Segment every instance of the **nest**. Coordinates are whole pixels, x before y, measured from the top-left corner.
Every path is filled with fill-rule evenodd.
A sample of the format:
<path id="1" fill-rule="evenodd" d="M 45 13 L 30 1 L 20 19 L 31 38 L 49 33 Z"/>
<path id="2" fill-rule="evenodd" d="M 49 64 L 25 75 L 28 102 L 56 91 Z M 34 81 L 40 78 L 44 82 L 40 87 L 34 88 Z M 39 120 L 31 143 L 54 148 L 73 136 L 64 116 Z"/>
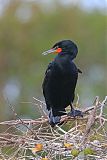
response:
<path id="1" fill-rule="evenodd" d="M 78 118 L 70 117 L 65 115 L 61 117 L 62 126 L 57 125 L 53 128 L 49 125 L 48 118 L 46 114 L 43 109 L 44 103 L 34 98 L 36 106 L 37 104 L 41 112 L 41 118 L 35 119 L 36 120 L 30 119 L 21 119 L 15 112 L 14 107 L 10 106 L 14 115 L 17 119 L 8 121 L 0 122 L 0 128 L 2 128 L 2 134 L 0 131 L 0 160 L 69 160 L 73 159 L 78 160 L 76 159 L 82 160 L 86 159 L 86 160 L 90 159 L 97 160 L 107 160 L 107 116 L 104 112 L 107 100 L 107 95 L 103 101 L 99 101 L 99 97 L 96 97 L 94 102 L 92 106 L 83 108 L 82 111 L 84 115 L 83 118 L 77 117 Z M 77 103 L 78 105 L 78 100 Z"/>

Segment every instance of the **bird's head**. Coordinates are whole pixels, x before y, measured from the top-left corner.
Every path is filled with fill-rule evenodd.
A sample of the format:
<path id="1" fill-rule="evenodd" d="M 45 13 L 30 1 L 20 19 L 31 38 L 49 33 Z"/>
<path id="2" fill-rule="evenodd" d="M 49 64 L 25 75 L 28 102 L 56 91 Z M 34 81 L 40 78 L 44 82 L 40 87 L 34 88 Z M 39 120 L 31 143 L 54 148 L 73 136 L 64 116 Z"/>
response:
<path id="1" fill-rule="evenodd" d="M 73 59 L 75 58 L 78 52 L 78 49 L 75 43 L 70 40 L 64 40 L 57 42 L 51 49 L 44 52 L 43 51 L 43 55 L 46 55 L 50 53 L 61 54 L 63 53 L 64 54 L 62 55 L 67 54 L 71 55 Z"/>

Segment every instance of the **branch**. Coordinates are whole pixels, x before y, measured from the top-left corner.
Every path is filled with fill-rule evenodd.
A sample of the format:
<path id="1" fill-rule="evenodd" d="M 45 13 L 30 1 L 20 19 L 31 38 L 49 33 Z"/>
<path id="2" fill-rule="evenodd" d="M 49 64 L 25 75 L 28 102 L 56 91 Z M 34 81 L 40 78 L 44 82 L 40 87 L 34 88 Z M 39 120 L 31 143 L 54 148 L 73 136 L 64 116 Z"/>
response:
<path id="1" fill-rule="evenodd" d="M 12 120 L 8 121 L 0 122 L 0 126 L 4 126 L 3 127 L 4 130 L 6 128 L 5 132 L 1 133 L 0 134 L 0 158 L 5 160 L 8 159 L 16 159 L 16 155 L 18 160 L 24 157 L 28 158 L 29 157 L 33 157 L 30 159 L 35 159 L 42 160 L 45 152 L 46 158 L 51 159 L 56 159 L 56 157 L 59 157 L 59 159 L 69 158 L 74 160 L 74 156 L 70 153 L 72 153 L 73 149 L 78 151 L 79 154 L 83 153 L 86 148 L 90 148 L 95 151 L 96 155 L 91 154 L 86 157 L 86 158 L 90 156 L 92 158 L 106 159 L 107 158 L 106 154 L 107 146 L 107 130 L 106 126 L 107 124 L 107 120 L 105 116 L 104 118 L 104 108 L 107 101 L 107 95 L 104 100 L 101 102 L 99 101 L 99 97 L 96 97 L 94 102 L 92 106 L 87 108 L 81 109 L 84 115 L 83 119 L 82 117 L 68 117 L 67 115 L 61 116 L 61 122 L 66 122 L 61 125 L 56 125 L 53 129 L 49 124 L 47 115 L 41 116 L 42 117 L 34 120 L 30 119 L 21 119 L 15 112 L 14 108 L 10 105 L 10 107 L 15 116 L 18 120 Z M 39 100 L 35 99 L 39 104 L 41 110 L 43 108 L 44 102 L 43 103 Z M 98 134 L 101 138 L 101 140 L 96 138 Z M 91 138 L 91 136 L 95 136 L 95 140 Z M 36 145 L 40 147 L 36 149 Z M 10 154 L 10 150 L 12 150 L 12 154 Z M 77 101 L 77 106 L 79 106 L 79 104 Z M 69 123 L 66 124 L 67 120 Z M 95 126 L 96 122 L 98 124 Z M 36 150 L 39 149 L 39 152 Z M 24 125 L 24 129 L 23 131 L 23 127 Z"/>
<path id="2" fill-rule="evenodd" d="M 46 116 L 42 116 L 42 117 L 35 120 L 29 119 L 24 119 L 22 120 L 18 115 L 18 119 L 20 120 L 16 120 L 6 121 L 0 122 L 0 125 L 16 125 L 23 124 L 27 125 L 29 124 L 34 125 L 48 123 L 48 115 Z M 69 121 L 76 120 L 74 119 L 81 120 L 87 120 L 88 116 L 84 116 L 83 118 L 81 117 L 75 117 L 77 118 L 66 116 L 68 115 L 63 115 L 62 117 L 61 115 L 61 119 L 60 122 Z M 107 95 L 104 100 L 103 99 L 102 103 L 99 103 L 98 98 L 99 97 L 96 97 L 94 103 L 98 103 L 97 104 L 97 109 L 101 108 L 101 114 L 102 112 L 102 111 L 107 100 Z M 93 104 L 94 105 L 83 109 L 80 110 L 82 111 L 84 115 L 95 108 L 95 105 Z M 12 111 L 14 112 L 13 108 Z M 16 112 L 15 115 L 17 115 Z M 40 100 L 39 101 L 42 103 Z M 44 105 L 44 102 L 43 103 Z"/>
<path id="3" fill-rule="evenodd" d="M 95 105 L 92 111 L 91 110 L 89 117 L 88 115 L 88 120 L 86 125 L 86 129 L 83 137 L 83 142 L 82 142 L 83 144 L 86 139 L 87 137 L 88 139 L 88 135 L 90 132 L 91 128 L 94 124 L 95 122 L 96 112 L 99 102 L 99 97 L 96 97 L 95 101 Z"/>

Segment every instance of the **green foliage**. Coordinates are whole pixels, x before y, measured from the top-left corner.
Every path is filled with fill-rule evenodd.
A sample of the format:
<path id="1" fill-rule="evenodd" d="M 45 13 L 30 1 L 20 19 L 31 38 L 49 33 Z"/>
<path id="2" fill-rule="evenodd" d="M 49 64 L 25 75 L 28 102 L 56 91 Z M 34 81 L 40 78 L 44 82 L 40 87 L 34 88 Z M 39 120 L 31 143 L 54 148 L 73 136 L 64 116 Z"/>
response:
<path id="1" fill-rule="evenodd" d="M 75 157 L 77 157 L 78 156 L 80 151 L 76 149 L 72 149 L 71 154 Z"/>
<path id="2" fill-rule="evenodd" d="M 98 140 L 100 141 L 104 138 L 100 135 L 102 134 L 96 134 L 98 133 L 91 135 L 90 138 L 91 141 Z"/>
<path id="3" fill-rule="evenodd" d="M 91 155 L 95 154 L 94 150 L 88 147 L 84 149 L 84 155 L 86 155 L 90 154 Z"/>
<path id="4" fill-rule="evenodd" d="M 12 155 L 18 148 L 18 146 L 14 147 L 9 146 L 5 146 L 5 147 L 1 149 L 1 150 L 4 155 L 7 154 L 8 156 L 12 156 Z"/>

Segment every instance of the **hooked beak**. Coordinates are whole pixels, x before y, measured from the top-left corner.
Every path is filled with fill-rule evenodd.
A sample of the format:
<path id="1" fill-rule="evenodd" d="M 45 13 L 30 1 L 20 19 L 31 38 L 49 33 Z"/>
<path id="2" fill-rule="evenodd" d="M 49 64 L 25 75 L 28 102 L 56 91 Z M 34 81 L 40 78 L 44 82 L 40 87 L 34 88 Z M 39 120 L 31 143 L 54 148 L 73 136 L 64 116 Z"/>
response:
<path id="1" fill-rule="evenodd" d="M 57 54 L 61 52 L 63 50 L 61 48 L 57 48 L 56 50 L 56 48 L 52 48 L 52 49 L 46 51 L 41 54 L 46 55 L 52 53 L 56 53 Z"/>

